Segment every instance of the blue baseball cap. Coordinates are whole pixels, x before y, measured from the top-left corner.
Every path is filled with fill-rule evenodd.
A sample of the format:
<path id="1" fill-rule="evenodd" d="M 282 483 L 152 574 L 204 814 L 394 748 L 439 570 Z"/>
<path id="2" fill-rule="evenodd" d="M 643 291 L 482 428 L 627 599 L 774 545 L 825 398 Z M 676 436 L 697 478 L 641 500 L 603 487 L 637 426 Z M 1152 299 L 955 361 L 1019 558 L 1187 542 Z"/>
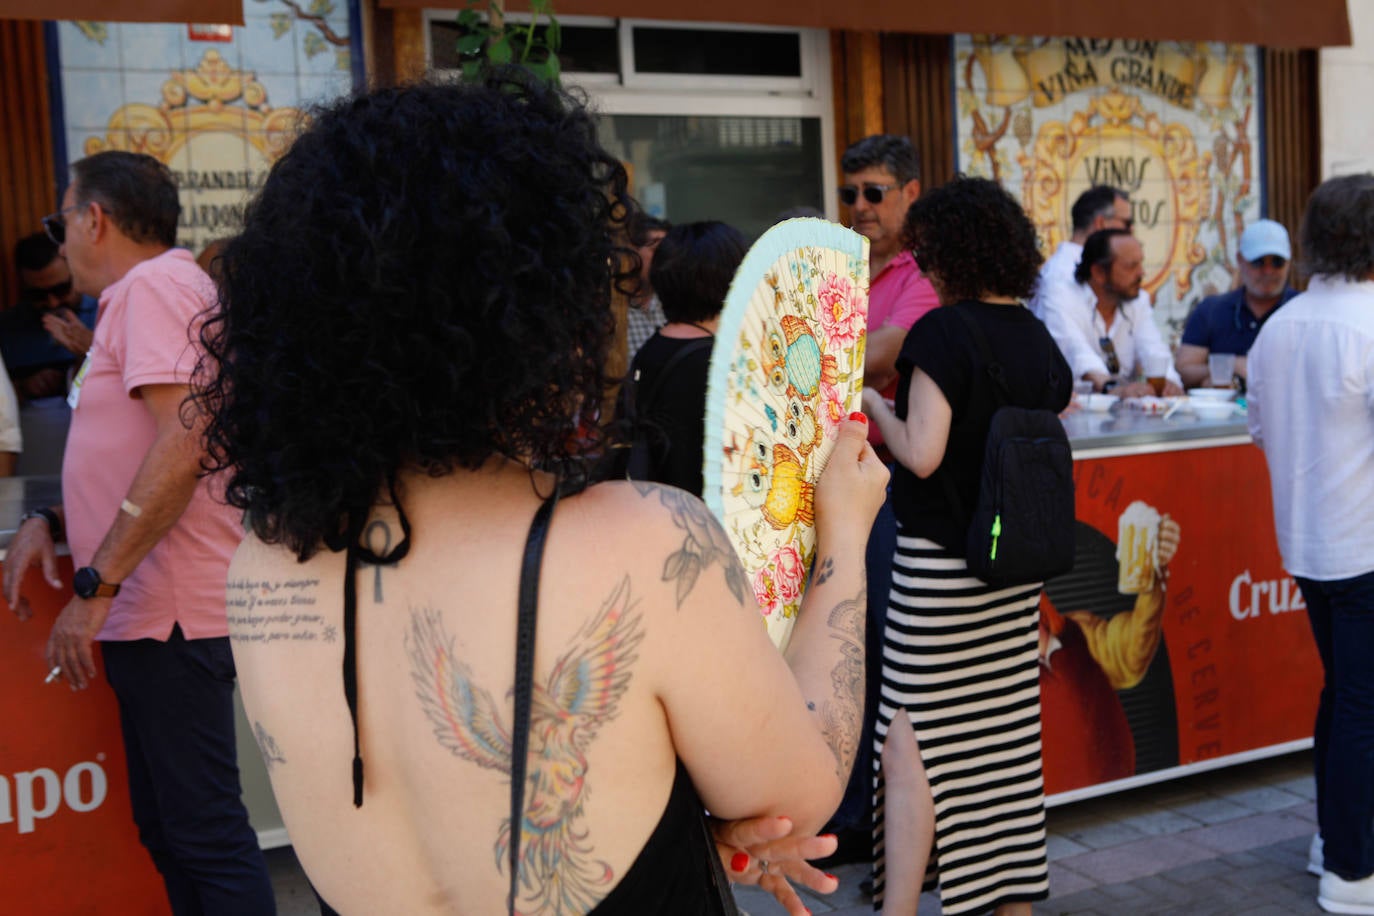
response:
<path id="1" fill-rule="evenodd" d="M 1242 257 L 1252 262 L 1267 255 L 1276 255 L 1290 261 L 1292 257 L 1290 239 L 1287 230 L 1278 222 L 1267 219 L 1262 219 L 1248 225 L 1242 234 L 1239 244 L 1239 250 Z"/>

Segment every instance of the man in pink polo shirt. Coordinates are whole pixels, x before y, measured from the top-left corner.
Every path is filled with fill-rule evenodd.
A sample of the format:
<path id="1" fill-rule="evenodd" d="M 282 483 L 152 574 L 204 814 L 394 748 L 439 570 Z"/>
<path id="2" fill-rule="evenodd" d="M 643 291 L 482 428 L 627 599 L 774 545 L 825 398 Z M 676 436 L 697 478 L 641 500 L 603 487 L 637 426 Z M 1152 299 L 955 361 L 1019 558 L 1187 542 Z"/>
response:
<path id="1" fill-rule="evenodd" d="M 882 392 L 887 399 L 895 396 L 898 376 L 895 363 L 907 334 L 918 319 L 939 305 L 937 293 L 901 240 L 908 208 L 920 196 L 919 157 L 907 136 L 871 135 L 851 145 L 841 157 L 843 180 L 838 192 L 842 203 L 849 208 L 850 226 L 870 241 L 870 283 L 868 329 L 865 354 L 865 384 Z M 830 825 L 837 831 L 856 831 L 864 844 L 870 841 L 872 728 L 880 679 L 878 665 L 870 664 L 866 696 L 865 730 L 845 798 Z M 867 546 L 869 658 L 879 658 L 891 579 L 891 565 L 895 547 L 896 524 L 889 501 L 884 504 L 877 517 Z M 890 462 L 875 423 L 869 423 L 869 438 L 886 462 Z"/>
<path id="2" fill-rule="evenodd" d="M 849 208 L 851 228 L 870 240 L 870 288 L 868 330 L 865 357 L 865 384 L 893 397 L 897 379 L 895 362 L 909 328 L 940 303 L 933 287 L 921 272 L 911 251 L 902 246 L 902 234 L 908 208 L 920 196 L 919 163 L 917 154 L 908 137 L 893 135 L 871 135 L 851 145 L 842 156 L 843 182 L 839 190 L 841 202 Z M 874 425 L 870 424 L 870 441 L 881 442 Z"/>
<path id="3" fill-rule="evenodd" d="M 52 543 L 65 531 L 75 565 L 74 596 L 53 624 L 46 655 L 52 676 L 83 690 L 96 678 L 94 642 L 101 642 L 105 672 L 119 703 L 134 814 L 140 837 L 162 875 L 174 914 L 273 914 L 276 906 L 265 862 L 240 797 L 233 717 L 234 666 L 228 638 L 225 596 L 227 566 L 242 534 L 230 509 L 213 498 L 210 479 L 200 477 L 201 428 L 184 405 L 200 350 L 198 317 L 215 299 L 213 284 L 186 250 L 174 247 L 180 205 L 169 169 L 149 155 L 107 151 L 76 162 L 60 211 L 43 224 L 63 250 L 79 292 L 100 297 L 95 337 L 68 399 L 73 411 L 63 470 L 63 505 L 30 513 L 14 537 L 4 566 L 4 596 L 22 620 L 32 612 L 19 590 L 25 569 L 39 563 L 50 586 L 58 587 Z"/>

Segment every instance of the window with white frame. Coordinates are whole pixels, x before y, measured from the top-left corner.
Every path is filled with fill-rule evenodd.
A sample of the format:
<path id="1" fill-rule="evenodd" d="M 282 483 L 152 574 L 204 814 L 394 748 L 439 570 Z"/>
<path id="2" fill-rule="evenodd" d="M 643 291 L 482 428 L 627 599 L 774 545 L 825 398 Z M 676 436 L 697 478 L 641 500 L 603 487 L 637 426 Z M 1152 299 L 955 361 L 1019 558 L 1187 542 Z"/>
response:
<path id="1" fill-rule="evenodd" d="M 836 207 L 825 176 L 834 174 L 829 49 L 826 31 L 728 24 L 667 22 L 662 20 L 559 17 L 562 39 L 559 55 L 564 83 L 585 90 L 597 115 L 603 145 L 627 164 L 634 194 L 649 212 L 677 223 L 719 218 L 751 236 L 757 236 L 785 212 L 810 207 L 834 218 Z M 431 11 L 426 14 L 428 66 L 439 71 L 457 68 L 459 61 L 454 47 L 461 34 L 451 11 Z"/>

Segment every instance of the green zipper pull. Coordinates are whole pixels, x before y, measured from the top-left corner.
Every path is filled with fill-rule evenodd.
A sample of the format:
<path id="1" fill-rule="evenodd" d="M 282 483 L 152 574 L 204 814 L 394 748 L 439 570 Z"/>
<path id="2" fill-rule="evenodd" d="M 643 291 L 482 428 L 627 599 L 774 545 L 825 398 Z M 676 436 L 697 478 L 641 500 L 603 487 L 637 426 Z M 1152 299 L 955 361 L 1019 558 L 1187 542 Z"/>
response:
<path id="1" fill-rule="evenodd" d="M 991 561 L 995 561 L 997 556 L 997 544 L 1001 531 L 1001 527 L 1000 512 L 994 518 L 991 530 L 992 539 L 989 557 Z"/>

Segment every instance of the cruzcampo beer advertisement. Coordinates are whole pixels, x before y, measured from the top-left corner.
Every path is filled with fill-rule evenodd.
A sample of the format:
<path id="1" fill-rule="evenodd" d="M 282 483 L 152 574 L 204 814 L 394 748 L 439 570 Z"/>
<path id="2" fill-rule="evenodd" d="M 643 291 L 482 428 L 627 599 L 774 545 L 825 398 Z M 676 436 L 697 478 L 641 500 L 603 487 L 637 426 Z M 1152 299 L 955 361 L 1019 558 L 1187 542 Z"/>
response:
<path id="1" fill-rule="evenodd" d="M 140 845 L 132 814 L 118 708 L 97 650 L 98 677 L 88 689 L 74 692 L 64 681 L 46 682 L 45 648 L 53 621 L 73 595 L 69 584 L 55 591 L 32 568 L 22 586 L 33 607 L 33 618 L 21 622 L 0 598 L 0 693 L 6 700 L 0 730 L 0 862 L 4 862 L 3 902 L 0 906 L 4 913 L 123 914 L 130 916 L 164 916 L 170 912 L 162 882 L 146 850 Z M 69 556 L 58 559 L 62 582 L 71 583 L 72 567 Z"/>
<path id="2" fill-rule="evenodd" d="M 1041 601 L 1041 689 L 1046 791 L 1053 795 L 1168 768 L 1222 758 L 1311 737 L 1321 677 L 1300 590 L 1283 569 L 1274 535 L 1269 485 L 1262 453 L 1251 444 L 1075 460 L 1077 552 L 1074 570 L 1047 583 Z"/>
<path id="3" fill-rule="evenodd" d="M 1232 288 L 1236 279 L 1235 252 L 1241 230 L 1260 215 L 1261 174 L 1258 52 L 1254 47 L 1212 43 L 972 35 L 956 37 L 955 83 L 958 97 L 958 170 L 998 180 L 1021 200 L 1039 231 L 1046 257 L 1071 233 L 1070 207 L 1080 193 L 1098 183 L 1124 188 L 1132 196 L 1135 233 L 1143 243 L 1146 259 L 1145 288 L 1153 297 L 1156 319 L 1167 339 L 1176 345 L 1190 307 L 1203 297 Z"/>

